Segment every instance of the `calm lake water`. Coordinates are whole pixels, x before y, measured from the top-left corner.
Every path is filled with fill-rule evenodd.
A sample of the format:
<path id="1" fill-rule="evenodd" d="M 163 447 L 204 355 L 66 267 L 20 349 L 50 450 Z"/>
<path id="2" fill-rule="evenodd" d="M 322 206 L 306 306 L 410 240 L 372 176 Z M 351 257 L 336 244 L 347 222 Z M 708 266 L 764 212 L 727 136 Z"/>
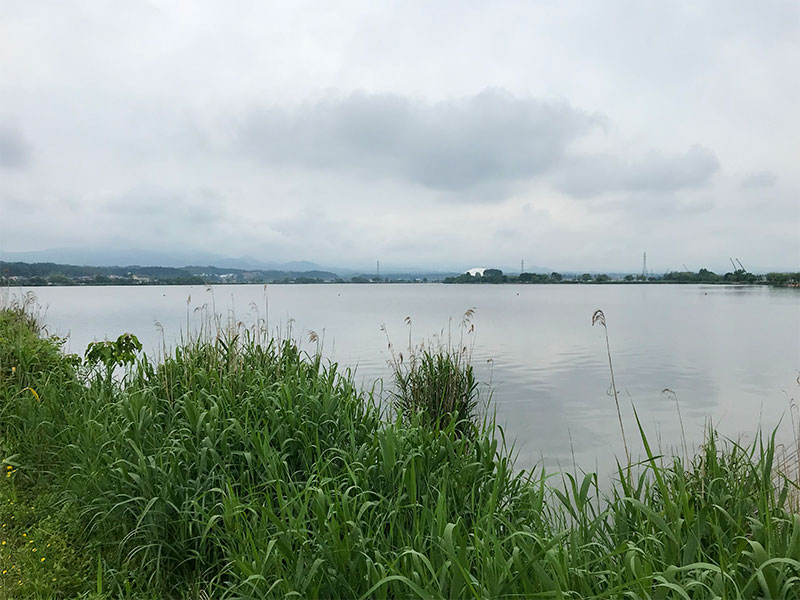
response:
<path id="1" fill-rule="evenodd" d="M 610 379 L 603 327 L 590 325 L 596 308 L 605 312 L 617 384 L 629 441 L 637 437 L 632 403 L 652 438 L 651 442 L 665 449 L 680 444 L 680 426 L 674 397 L 662 391 L 668 388 L 674 391 L 690 443 L 702 441 L 704 424 L 710 418 L 722 433 L 734 437 L 754 435 L 760 425 L 771 430 L 783 418 L 781 435 L 790 442 L 789 398 L 800 399 L 800 290 L 753 287 L 654 285 L 517 285 L 480 286 L 429 284 L 347 285 L 240 286 L 64 287 L 34 288 L 51 332 L 69 336 L 69 351 L 82 353 L 88 342 L 134 332 L 148 350 L 157 355 L 165 342 L 173 346 L 187 328 L 195 329 L 210 311 L 234 316 L 248 325 L 268 315 L 271 329 L 289 330 L 309 349 L 308 332 L 314 331 L 324 340 L 323 353 L 341 365 L 356 368 L 356 379 L 366 385 L 388 375 L 387 333 L 398 352 L 407 349 L 410 332 L 413 345 L 437 336 L 460 340 L 462 314 L 473 308 L 474 333 L 462 335 L 474 346 L 473 361 L 508 441 L 514 443 L 518 466 L 529 467 L 541 461 L 550 468 L 571 467 L 574 459 L 583 469 L 608 471 L 616 455 L 624 456 L 613 397 L 609 395 Z M 10 289 L 12 297 L 27 290 Z"/>

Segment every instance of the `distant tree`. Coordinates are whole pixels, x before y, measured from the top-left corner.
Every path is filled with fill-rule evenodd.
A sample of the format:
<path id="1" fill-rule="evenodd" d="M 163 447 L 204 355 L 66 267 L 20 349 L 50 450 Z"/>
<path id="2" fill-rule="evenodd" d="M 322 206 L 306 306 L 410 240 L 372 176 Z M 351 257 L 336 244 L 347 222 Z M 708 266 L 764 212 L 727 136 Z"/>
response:
<path id="1" fill-rule="evenodd" d="M 563 277 L 560 273 L 556 272 L 552 272 L 550 276 L 550 279 L 556 282 L 561 282 L 563 279 Z"/>
<path id="2" fill-rule="evenodd" d="M 800 284 L 800 273 L 783 273 L 771 272 L 766 274 L 765 279 L 766 283 L 773 286 L 781 287 Z"/>
<path id="3" fill-rule="evenodd" d="M 605 282 L 610 281 L 610 277 L 606 274 L 599 274 L 594 278 L 595 282 Z"/>
<path id="4" fill-rule="evenodd" d="M 629 282 L 635 281 L 634 280 L 634 276 L 629 274 L 624 277 L 624 281 Z"/>
<path id="5" fill-rule="evenodd" d="M 468 273 L 464 273 L 455 277 L 446 277 L 443 282 L 446 283 L 480 283 L 481 277 L 477 276 L 473 276 Z"/>
<path id="6" fill-rule="evenodd" d="M 723 276 L 723 280 L 727 282 L 736 283 L 752 283 L 756 282 L 758 278 L 757 276 L 742 269 L 738 269 L 732 273 L 728 272 Z"/>
<path id="7" fill-rule="evenodd" d="M 548 283 L 551 281 L 550 276 L 544 274 L 532 273 L 523 273 L 518 277 L 518 281 L 522 283 Z"/>
<path id="8" fill-rule="evenodd" d="M 507 281 L 507 277 L 503 275 L 502 270 L 498 269 L 486 269 L 483 274 L 482 281 L 488 283 L 502 283 Z"/>
<path id="9" fill-rule="evenodd" d="M 593 279 L 591 274 L 589 273 L 583 273 L 579 278 L 580 282 L 581 281 L 587 282 L 592 280 Z"/>

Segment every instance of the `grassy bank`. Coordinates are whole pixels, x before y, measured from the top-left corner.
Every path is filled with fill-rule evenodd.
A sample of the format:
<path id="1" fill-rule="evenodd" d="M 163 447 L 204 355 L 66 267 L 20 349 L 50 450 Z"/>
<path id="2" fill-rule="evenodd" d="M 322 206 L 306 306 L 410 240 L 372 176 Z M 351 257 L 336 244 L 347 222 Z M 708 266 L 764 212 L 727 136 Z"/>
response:
<path id="1" fill-rule="evenodd" d="M 0 483 L 0 598 L 698 598 L 799 598 L 800 582 L 800 516 L 789 509 L 789 482 L 774 475 L 774 441 L 760 438 L 747 447 L 724 441 L 712 431 L 691 462 L 652 456 L 640 466 L 623 466 L 605 494 L 594 475 L 516 472 L 493 423 L 472 417 L 474 380 L 465 363 L 433 353 L 405 366 L 395 411 L 383 415 L 371 396 L 356 389 L 349 375 L 318 356 L 303 354 L 293 342 L 266 339 L 260 331 L 235 328 L 182 345 L 156 365 L 138 354 L 130 339 L 94 347 L 88 362 L 60 353 L 61 340 L 44 337 L 37 321 L 22 307 L 0 311 L 0 458 L 4 474 Z"/>

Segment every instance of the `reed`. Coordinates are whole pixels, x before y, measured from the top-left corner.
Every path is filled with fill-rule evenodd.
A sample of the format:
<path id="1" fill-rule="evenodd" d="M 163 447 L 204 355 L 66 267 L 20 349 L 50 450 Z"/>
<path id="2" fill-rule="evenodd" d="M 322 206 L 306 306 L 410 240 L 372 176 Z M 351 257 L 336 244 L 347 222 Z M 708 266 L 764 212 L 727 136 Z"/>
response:
<path id="1" fill-rule="evenodd" d="M 456 433 L 463 436 L 474 436 L 478 429 L 479 388 L 472 364 L 472 341 L 465 341 L 475 332 L 471 321 L 475 309 L 470 309 L 462 315 L 458 342 L 454 343 L 451 331 L 445 339 L 444 332 L 427 343 L 413 344 L 411 333 L 411 317 L 404 319 L 410 330 L 406 354 L 396 353 L 384 326 L 391 358 L 389 362 L 394 386 L 391 393 L 392 403 L 396 413 L 406 424 L 420 422 L 433 429 L 445 429 L 453 422 Z"/>
<path id="2" fill-rule="evenodd" d="M 631 463 L 631 457 L 626 438 L 619 402 L 617 389 L 615 379 L 609 340 L 608 335 L 608 330 L 605 316 L 602 310 L 597 309 L 593 314 L 592 319 L 592 326 L 599 324 L 603 327 L 607 350 L 607 355 L 609 366 L 611 381 L 611 387 L 614 397 L 620 430 L 626 455 L 627 463 Z"/>

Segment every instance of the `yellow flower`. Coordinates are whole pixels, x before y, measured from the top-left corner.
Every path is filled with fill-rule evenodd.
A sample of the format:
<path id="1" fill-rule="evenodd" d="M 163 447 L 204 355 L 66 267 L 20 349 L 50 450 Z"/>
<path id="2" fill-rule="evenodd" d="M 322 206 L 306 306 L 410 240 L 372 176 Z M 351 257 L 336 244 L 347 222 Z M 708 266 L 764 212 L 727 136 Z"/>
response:
<path id="1" fill-rule="evenodd" d="M 23 537 L 27 537 L 27 534 L 25 533 L 22 534 Z"/>
<path id="2" fill-rule="evenodd" d="M 45 560 L 45 559 L 43 556 L 40 560 L 40 562 L 44 562 Z"/>
<path id="3" fill-rule="evenodd" d="M 16 372 L 16 366 L 12 366 L 12 374 Z"/>

